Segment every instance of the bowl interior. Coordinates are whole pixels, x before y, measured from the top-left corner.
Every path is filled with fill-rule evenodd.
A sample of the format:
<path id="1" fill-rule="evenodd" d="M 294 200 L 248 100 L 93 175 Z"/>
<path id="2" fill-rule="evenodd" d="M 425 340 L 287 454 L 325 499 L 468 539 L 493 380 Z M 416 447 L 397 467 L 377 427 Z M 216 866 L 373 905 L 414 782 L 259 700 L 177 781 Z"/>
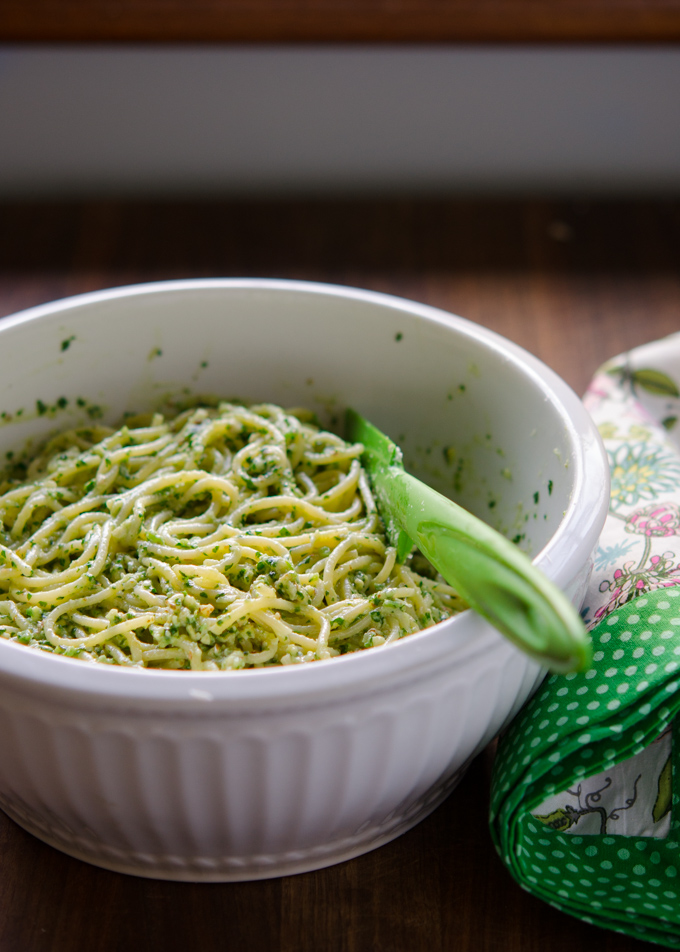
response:
<path id="1" fill-rule="evenodd" d="M 52 431 L 98 418 L 116 423 L 126 411 L 147 410 L 197 393 L 312 408 L 322 424 L 341 431 L 345 406 L 352 405 L 401 444 L 408 469 L 488 521 L 533 554 L 546 545 L 561 521 L 573 493 L 575 436 L 564 411 L 540 373 L 514 346 L 470 323 L 421 306 L 366 293 L 282 282 L 179 282 L 83 296 L 29 312 L 0 324 L 0 455 L 17 454 Z"/>

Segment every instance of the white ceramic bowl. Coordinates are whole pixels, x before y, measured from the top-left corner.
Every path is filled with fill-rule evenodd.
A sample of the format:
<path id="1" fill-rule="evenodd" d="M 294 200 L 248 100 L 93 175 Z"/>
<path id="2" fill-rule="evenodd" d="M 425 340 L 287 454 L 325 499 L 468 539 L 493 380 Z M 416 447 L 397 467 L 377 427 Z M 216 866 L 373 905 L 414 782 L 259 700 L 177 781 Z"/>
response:
<path id="1" fill-rule="evenodd" d="M 319 868 L 360 854 L 394 838 L 432 811 L 451 790 L 468 762 L 497 734 L 540 682 L 543 672 L 473 613 L 468 612 L 390 646 L 290 668 L 221 673 L 123 670 L 52 655 L 0 640 L 0 806 L 25 829 L 68 854 L 114 870 L 169 879 L 214 881 L 264 878 Z M 146 285 L 88 294 L 25 311 L 0 322 L 0 409 L 13 420 L 0 428 L 0 454 L 82 418 L 81 402 L 100 405 L 107 419 L 117 421 L 126 410 L 146 409 L 181 389 L 312 408 L 327 423 L 349 403 L 401 442 L 410 468 L 522 542 L 549 576 L 580 604 L 608 501 L 608 472 L 599 437 L 578 398 L 554 373 L 524 351 L 485 329 L 432 308 L 374 293 L 317 284 L 259 280 L 195 280 Z"/>

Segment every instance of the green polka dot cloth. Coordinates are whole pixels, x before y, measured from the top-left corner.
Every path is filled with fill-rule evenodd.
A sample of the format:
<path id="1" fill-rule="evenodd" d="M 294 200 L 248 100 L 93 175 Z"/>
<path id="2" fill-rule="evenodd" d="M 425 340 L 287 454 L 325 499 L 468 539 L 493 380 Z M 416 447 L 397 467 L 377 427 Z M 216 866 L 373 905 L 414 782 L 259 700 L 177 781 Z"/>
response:
<path id="1" fill-rule="evenodd" d="M 680 333 L 612 360 L 595 376 L 584 401 L 598 425 L 608 453 L 612 478 L 610 512 L 594 558 L 594 568 L 582 612 L 593 641 L 593 667 L 586 672 L 548 678 L 500 740 L 492 780 L 490 826 L 494 842 L 507 868 L 522 886 L 562 911 L 594 924 L 671 948 L 680 948 L 680 742 L 680 618 L 680 406 Z"/>

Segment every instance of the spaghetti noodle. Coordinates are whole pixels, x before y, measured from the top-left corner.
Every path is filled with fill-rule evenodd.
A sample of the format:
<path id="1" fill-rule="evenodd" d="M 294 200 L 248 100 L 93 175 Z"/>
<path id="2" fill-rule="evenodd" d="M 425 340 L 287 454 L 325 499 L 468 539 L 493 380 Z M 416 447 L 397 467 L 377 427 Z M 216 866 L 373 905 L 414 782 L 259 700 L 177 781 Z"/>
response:
<path id="1" fill-rule="evenodd" d="M 142 667 L 223 670 L 305 662 L 388 643 L 442 620 L 463 607 L 453 590 L 429 570 L 419 575 L 412 560 L 397 564 L 359 459 L 363 449 L 313 425 L 304 411 L 286 411 L 274 405 L 218 404 L 193 407 L 168 420 L 159 414 L 131 419 L 117 430 L 97 425 L 58 434 L 30 463 L 24 479 L 6 479 L 0 490 L 0 636 L 36 648 L 89 661 Z"/>

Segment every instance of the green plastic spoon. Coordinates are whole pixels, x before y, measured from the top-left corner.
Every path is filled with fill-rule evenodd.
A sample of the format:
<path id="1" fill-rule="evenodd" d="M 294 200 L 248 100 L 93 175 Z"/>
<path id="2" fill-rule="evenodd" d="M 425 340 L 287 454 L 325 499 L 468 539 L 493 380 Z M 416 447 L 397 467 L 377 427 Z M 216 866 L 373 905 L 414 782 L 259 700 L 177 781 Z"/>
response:
<path id="1" fill-rule="evenodd" d="M 590 641 L 577 611 L 562 592 L 541 572 L 533 566 L 529 558 L 505 537 L 452 501 L 404 471 L 401 450 L 383 433 L 350 408 L 346 417 L 346 437 L 364 446 L 362 461 L 369 476 L 390 543 L 396 547 L 398 560 L 403 561 L 415 544 L 466 603 L 523 651 L 553 671 L 561 673 L 589 668 L 591 656 Z"/>

